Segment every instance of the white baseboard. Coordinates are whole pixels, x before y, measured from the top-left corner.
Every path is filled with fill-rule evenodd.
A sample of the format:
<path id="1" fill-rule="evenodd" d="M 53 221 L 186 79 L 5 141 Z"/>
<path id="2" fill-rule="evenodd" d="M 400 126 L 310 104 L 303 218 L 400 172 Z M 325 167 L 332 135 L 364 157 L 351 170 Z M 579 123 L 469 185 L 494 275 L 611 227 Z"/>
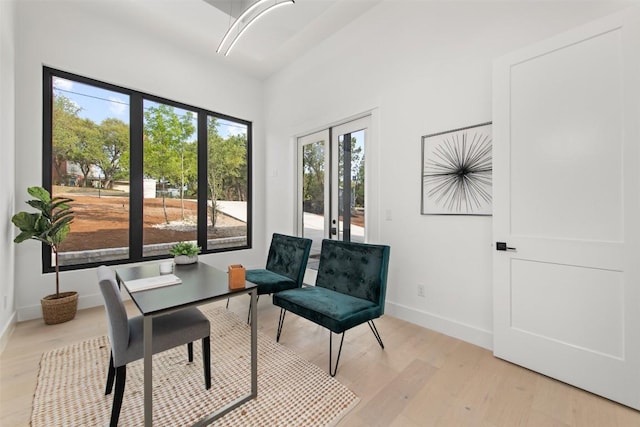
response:
<path id="1" fill-rule="evenodd" d="M 492 331 L 485 330 L 431 313 L 418 310 L 399 304 L 387 301 L 385 307 L 385 313 L 398 318 L 409 322 L 444 334 L 487 349 L 492 351 L 493 339 L 493 335 Z"/>
<path id="2" fill-rule="evenodd" d="M 42 318 L 42 313 L 41 304 L 22 307 L 17 310 L 17 317 L 18 321 L 23 321 Z M 79 296 L 78 301 L 78 310 L 104 305 L 103 299 L 100 293 L 89 295 Z"/>
<path id="3" fill-rule="evenodd" d="M 16 322 L 17 324 L 16 316 L 16 312 L 14 311 L 5 326 L 0 336 L 0 354 L 3 352 L 15 327 Z"/>

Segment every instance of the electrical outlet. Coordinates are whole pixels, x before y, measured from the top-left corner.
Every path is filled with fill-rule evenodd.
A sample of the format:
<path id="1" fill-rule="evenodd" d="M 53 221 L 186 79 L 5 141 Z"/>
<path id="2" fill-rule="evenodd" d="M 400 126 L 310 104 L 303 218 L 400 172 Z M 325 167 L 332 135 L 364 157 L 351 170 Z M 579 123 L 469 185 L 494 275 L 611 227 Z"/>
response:
<path id="1" fill-rule="evenodd" d="M 425 288 L 423 284 L 418 284 L 417 287 L 417 295 L 420 297 L 425 297 Z"/>

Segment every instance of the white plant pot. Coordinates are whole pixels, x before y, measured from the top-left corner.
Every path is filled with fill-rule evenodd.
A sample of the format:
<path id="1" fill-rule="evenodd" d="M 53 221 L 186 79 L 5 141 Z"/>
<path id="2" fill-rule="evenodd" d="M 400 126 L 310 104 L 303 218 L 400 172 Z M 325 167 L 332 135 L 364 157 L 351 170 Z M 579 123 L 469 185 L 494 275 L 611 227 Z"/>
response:
<path id="1" fill-rule="evenodd" d="M 177 265 L 192 264 L 197 262 L 198 260 L 198 255 L 191 256 L 183 255 L 178 255 L 174 257 L 174 263 Z"/>

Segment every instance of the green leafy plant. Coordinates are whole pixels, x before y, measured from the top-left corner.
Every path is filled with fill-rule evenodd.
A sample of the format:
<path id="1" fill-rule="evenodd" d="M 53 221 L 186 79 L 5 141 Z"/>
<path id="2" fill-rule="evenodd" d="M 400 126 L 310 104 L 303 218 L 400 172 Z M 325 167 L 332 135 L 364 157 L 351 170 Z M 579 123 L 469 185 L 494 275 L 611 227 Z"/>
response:
<path id="1" fill-rule="evenodd" d="M 201 252 L 201 247 L 200 247 L 194 243 L 190 242 L 180 242 L 175 244 L 174 244 L 170 251 L 170 254 L 176 256 L 183 255 L 191 257 L 195 256 Z"/>
<path id="2" fill-rule="evenodd" d="M 66 238 L 70 230 L 70 225 L 74 218 L 74 213 L 68 203 L 73 202 L 73 199 L 58 197 L 51 198 L 50 192 L 41 187 L 28 187 L 27 192 L 36 199 L 25 202 L 39 212 L 18 212 L 12 218 L 13 224 L 20 229 L 21 233 L 14 239 L 15 244 L 31 239 L 47 244 L 53 250 L 55 257 L 56 289 L 56 298 L 60 298 L 59 285 L 59 269 L 58 254 L 59 246 Z"/>

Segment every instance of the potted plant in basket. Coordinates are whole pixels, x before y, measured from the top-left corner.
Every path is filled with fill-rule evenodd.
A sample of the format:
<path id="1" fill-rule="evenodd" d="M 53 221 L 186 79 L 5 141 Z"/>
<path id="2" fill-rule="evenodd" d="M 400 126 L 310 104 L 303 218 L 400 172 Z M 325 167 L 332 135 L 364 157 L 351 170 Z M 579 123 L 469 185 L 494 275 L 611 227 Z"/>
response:
<path id="1" fill-rule="evenodd" d="M 41 299 L 43 318 L 46 324 L 54 324 L 66 322 L 74 318 L 76 313 L 78 296 L 77 292 L 60 292 L 59 279 L 59 267 L 58 256 L 59 246 L 67 236 L 70 230 L 70 224 L 74 218 L 74 213 L 69 205 L 73 200 L 68 198 L 58 197 L 51 198 L 50 192 L 41 187 L 30 187 L 26 190 L 34 199 L 25 202 L 39 212 L 18 212 L 12 218 L 13 224 L 20 229 L 20 233 L 13 241 L 17 243 L 32 239 L 46 244 L 51 247 L 55 257 L 55 270 L 56 292 Z"/>
<path id="2" fill-rule="evenodd" d="M 196 244 L 192 242 L 181 242 L 174 244 L 169 253 L 174 256 L 174 260 L 175 264 L 191 264 L 197 262 L 198 258 L 198 254 L 201 252 L 201 248 Z"/>

